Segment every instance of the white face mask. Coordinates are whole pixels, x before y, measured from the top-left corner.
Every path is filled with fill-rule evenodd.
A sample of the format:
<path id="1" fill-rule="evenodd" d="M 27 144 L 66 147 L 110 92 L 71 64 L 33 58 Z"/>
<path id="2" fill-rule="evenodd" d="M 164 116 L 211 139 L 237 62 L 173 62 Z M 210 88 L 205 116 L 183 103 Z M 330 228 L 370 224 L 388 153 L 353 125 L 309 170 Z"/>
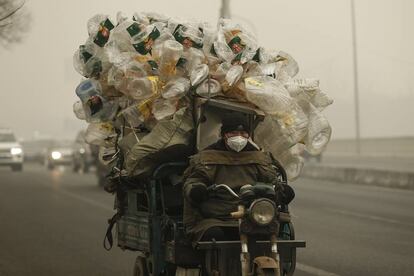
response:
<path id="1" fill-rule="evenodd" d="M 238 152 L 239 152 L 247 145 L 248 139 L 242 136 L 232 136 L 234 137 L 227 138 L 227 140 L 226 142 L 229 147 L 230 148 L 235 151 Z"/>

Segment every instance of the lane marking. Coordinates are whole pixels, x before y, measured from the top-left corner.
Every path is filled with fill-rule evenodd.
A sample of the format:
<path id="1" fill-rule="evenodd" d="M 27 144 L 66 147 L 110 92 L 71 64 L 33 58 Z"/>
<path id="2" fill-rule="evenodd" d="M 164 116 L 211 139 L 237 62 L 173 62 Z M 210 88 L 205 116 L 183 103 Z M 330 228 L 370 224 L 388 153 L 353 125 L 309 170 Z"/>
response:
<path id="1" fill-rule="evenodd" d="M 296 269 L 308 273 L 312 275 L 319 276 L 341 276 L 338 274 L 326 271 L 325 270 L 314 267 L 304 264 L 300 263 L 296 263 Z"/>
<path id="2" fill-rule="evenodd" d="M 340 214 L 345 215 L 351 216 L 363 219 L 368 219 L 370 220 L 382 222 L 394 224 L 409 226 L 413 227 L 414 225 L 413 223 L 403 222 L 387 218 L 371 215 L 358 214 L 358 213 L 341 210 L 335 209 L 328 209 L 329 211 Z"/>

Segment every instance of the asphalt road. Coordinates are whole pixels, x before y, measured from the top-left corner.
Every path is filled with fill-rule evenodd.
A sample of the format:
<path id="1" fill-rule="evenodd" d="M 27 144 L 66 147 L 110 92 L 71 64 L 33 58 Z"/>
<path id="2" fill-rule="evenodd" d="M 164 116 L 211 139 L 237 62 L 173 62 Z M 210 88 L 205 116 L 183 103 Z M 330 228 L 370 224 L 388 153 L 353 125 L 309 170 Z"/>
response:
<path id="1" fill-rule="evenodd" d="M 93 174 L 79 175 L 66 170 L 58 169 L 51 172 L 40 166 L 30 165 L 21 173 L 12 172 L 6 168 L 0 168 L 0 275 L 100 275 L 132 275 L 132 265 L 136 255 L 131 252 L 123 252 L 118 247 L 108 252 L 103 249 L 102 242 L 107 220 L 112 214 L 113 198 L 96 185 L 96 180 Z M 304 179 L 294 183 L 297 197 L 291 207 L 298 239 L 306 239 L 308 248 L 298 250 L 297 276 L 311 275 L 330 276 L 341 275 L 414 275 L 414 192 L 345 184 L 338 184 Z"/>

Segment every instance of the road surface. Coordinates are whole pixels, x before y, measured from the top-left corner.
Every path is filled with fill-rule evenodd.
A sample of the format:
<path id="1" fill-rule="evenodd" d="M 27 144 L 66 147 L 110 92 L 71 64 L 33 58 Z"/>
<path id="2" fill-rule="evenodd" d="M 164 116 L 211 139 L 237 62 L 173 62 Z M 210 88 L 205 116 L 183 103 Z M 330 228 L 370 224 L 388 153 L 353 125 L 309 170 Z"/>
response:
<path id="1" fill-rule="evenodd" d="M 80 175 L 61 168 L 48 172 L 43 166 L 27 165 L 22 173 L 12 172 L 7 168 L 0 168 L 0 276 L 33 275 L 132 275 L 132 265 L 136 255 L 131 252 L 124 252 L 115 247 L 109 253 L 103 249 L 102 244 L 107 219 L 112 216 L 113 197 L 98 188 L 93 174 Z M 314 275 L 326 276 L 345 275 L 414 275 L 414 192 L 310 180 L 303 179 L 294 183 L 297 197 L 291 207 L 297 238 L 306 240 L 308 248 L 299 250 L 297 276 Z"/>

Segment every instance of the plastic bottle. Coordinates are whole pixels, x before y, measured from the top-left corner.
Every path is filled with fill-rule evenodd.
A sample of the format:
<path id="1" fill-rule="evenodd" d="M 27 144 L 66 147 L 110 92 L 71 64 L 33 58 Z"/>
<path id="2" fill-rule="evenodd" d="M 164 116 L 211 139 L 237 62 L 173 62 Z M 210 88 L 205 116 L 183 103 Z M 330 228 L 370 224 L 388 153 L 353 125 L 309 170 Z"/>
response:
<path id="1" fill-rule="evenodd" d="M 85 133 L 85 141 L 89 144 L 101 146 L 113 146 L 114 144 L 114 139 L 116 135 L 115 131 L 110 123 L 92 123 L 88 125 L 88 126 Z"/>
<path id="2" fill-rule="evenodd" d="M 207 78 L 209 73 L 209 69 L 208 65 L 204 64 L 201 64 L 195 68 L 191 73 L 190 76 L 191 86 L 197 86 Z"/>
<path id="3" fill-rule="evenodd" d="M 88 41 L 84 45 L 80 45 L 78 50 L 75 53 L 73 57 L 73 64 L 76 71 L 84 77 L 88 77 L 99 78 L 101 73 L 109 68 L 109 64 L 107 54 L 106 56 L 105 50 L 100 48 L 96 45 Z"/>
<path id="4" fill-rule="evenodd" d="M 143 100 L 148 98 L 154 95 L 159 93 L 160 83 L 159 78 L 155 76 L 147 76 L 149 77 L 138 78 L 131 80 L 128 84 L 127 91 L 128 89 L 128 94 L 132 99 L 137 100 Z"/>
<path id="5" fill-rule="evenodd" d="M 143 55 L 145 55 L 149 53 L 151 53 L 155 40 L 159 38 L 161 34 L 157 27 L 153 25 L 150 25 L 145 28 L 145 30 L 141 30 L 135 35 L 131 36 L 131 41 L 132 45 L 136 51 L 137 52 Z"/>
<path id="6" fill-rule="evenodd" d="M 186 95 L 190 88 L 190 82 L 188 79 L 184 78 L 176 78 L 178 79 L 174 79 L 167 83 L 163 89 L 162 93 L 161 93 L 163 98 L 167 99 L 174 98 L 178 99 Z"/>
<path id="7" fill-rule="evenodd" d="M 76 89 L 76 93 L 82 102 L 85 113 L 86 120 L 89 122 L 96 122 L 107 121 L 113 118 L 116 114 L 118 106 L 117 101 L 108 101 L 103 97 L 101 96 L 102 92 L 99 82 L 95 80 L 88 79 L 81 82 Z"/>
<path id="8" fill-rule="evenodd" d="M 252 103 L 259 107 L 260 109 L 269 114 L 283 114 L 287 112 L 291 107 L 294 100 L 290 96 L 288 92 L 284 87 L 282 83 L 270 77 L 266 76 L 262 76 L 260 77 L 253 77 L 245 78 L 244 83 L 245 83 L 246 95 L 247 100 Z"/>
<path id="9" fill-rule="evenodd" d="M 212 97 L 216 96 L 220 93 L 222 89 L 220 84 L 217 80 L 213 79 L 210 78 L 205 80 L 197 87 L 196 92 L 199 96 L 208 97 Z"/>
<path id="10" fill-rule="evenodd" d="M 167 80 L 171 78 L 171 77 L 175 75 L 175 69 L 178 61 L 182 55 L 183 53 L 183 46 L 178 42 L 174 40 L 166 40 L 163 45 L 159 64 L 159 68 L 160 78 L 163 80 Z"/>
<path id="11" fill-rule="evenodd" d="M 276 57 L 274 58 L 274 62 L 275 60 L 277 65 L 276 74 L 279 75 L 283 73 L 281 72 L 286 72 L 288 76 L 292 78 L 297 75 L 298 71 L 299 73 L 299 68 L 298 64 L 294 58 L 286 52 L 280 51 Z"/>
<path id="12" fill-rule="evenodd" d="M 139 109 L 140 104 L 135 104 L 128 107 L 120 112 L 120 115 L 124 117 L 127 122 L 128 122 L 129 126 L 133 127 L 137 127 L 145 121 L 144 117 L 141 113 Z"/>
<path id="13" fill-rule="evenodd" d="M 287 174 L 288 179 L 289 181 L 293 181 L 297 179 L 300 175 L 302 171 L 304 164 L 304 160 L 302 156 L 301 155 L 303 151 L 304 145 L 302 144 L 296 144 L 275 158 L 281 163 Z"/>
<path id="14" fill-rule="evenodd" d="M 331 127 L 327 119 L 311 104 L 310 105 L 309 123 L 307 137 L 306 135 L 305 140 L 306 150 L 312 155 L 317 155 L 323 152 L 327 145 L 330 140 L 332 131 Z"/>
<path id="15" fill-rule="evenodd" d="M 73 105 L 73 111 L 76 117 L 81 120 L 86 120 L 86 115 L 81 101 L 76 101 Z"/>
<path id="16" fill-rule="evenodd" d="M 177 101 L 174 99 L 167 99 L 159 98 L 154 101 L 154 102 L 152 106 L 152 113 L 156 120 L 161 120 L 167 117 L 171 116 L 176 112 L 177 108 Z"/>
<path id="17" fill-rule="evenodd" d="M 114 25 L 107 15 L 97 14 L 89 20 L 87 24 L 88 26 L 88 32 L 90 36 L 94 43 L 100 47 L 104 47 L 106 43 L 109 39 L 111 30 L 114 28 Z"/>
<path id="18" fill-rule="evenodd" d="M 276 158 L 281 154 L 297 143 L 294 138 L 286 134 L 282 127 L 279 123 L 277 119 L 271 116 L 266 116 L 264 121 L 260 122 L 255 131 L 255 140 L 264 150 L 272 153 Z"/>

